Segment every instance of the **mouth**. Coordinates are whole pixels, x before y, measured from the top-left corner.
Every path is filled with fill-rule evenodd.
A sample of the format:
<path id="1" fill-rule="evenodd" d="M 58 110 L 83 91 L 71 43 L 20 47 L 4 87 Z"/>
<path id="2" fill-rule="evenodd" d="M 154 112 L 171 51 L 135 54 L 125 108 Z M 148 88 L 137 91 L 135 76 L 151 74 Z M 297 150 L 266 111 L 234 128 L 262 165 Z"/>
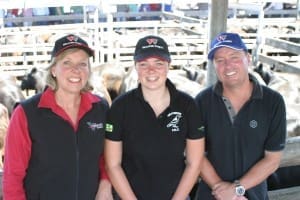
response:
<path id="1" fill-rule="evenodd" d="M 155 76 L 156 77 L 147 77 L 146 80 L 152 82 L 157 81 L 159 78 Z"/>
<path id="2" fill-rule="evenodd" d="M 225 73 L 226 76 L 232 76 L 236 74 L 236 72 L 234 71 L 229 72 Z"/>
<path id="3" fill-rule="evenodd" d="M 81 81 L 81 78 L 69 78 L 68 80 L 73 83 L 77 83 Z"/>

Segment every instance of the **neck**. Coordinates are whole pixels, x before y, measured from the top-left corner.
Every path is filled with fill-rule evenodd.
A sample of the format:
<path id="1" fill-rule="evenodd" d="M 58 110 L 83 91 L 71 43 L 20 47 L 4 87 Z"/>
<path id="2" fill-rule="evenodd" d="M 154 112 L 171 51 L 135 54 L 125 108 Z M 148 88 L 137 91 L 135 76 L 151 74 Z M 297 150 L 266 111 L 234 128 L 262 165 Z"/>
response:
<path id="1" fill-rule="evenodd" d="M 157 116 L 160 114 L 169 106 L 170 102 L 170 95 L 167 87 L 163 87 L 165 88 L 161 90 L 151 91 L 143 91 L 143 95 L 146 102 L 147 101 L 152 108 L 155 113 L 156 117 Z"/>
<path id="2" fill-rule="evenodd" d="M 149 90 L 145 88 L 142 88 L 143 96 L 146 101 L 150 102 L 154 102 L 158 101 L 168 95 L 169 92 L 168 91 L 167 87 L 163 87 L 162 89 L 156 90 Z"/>
<path id="3" fill-rule="evenodd" d="M 246 102 L 250 99 L 252 92 L 253 88 L 253 84 L 249 81 L 241 87 L 232 89 L 228 88 L 225 87 L 223 91 L 223 96 L 227 98 L 231 103 L 236 113 L 240 112 L 239 111 Z"/>
<path id="4" fill-rule="evenodd" d="M 237 97 L 237 98 L 241 97 L 246 96 L 250 97 L 252 92 L 253 86 L 250 80 L 248 78 L 247 80 L 243 82 L 243 84 L 236 86 L 231 86 L 233 87 L 223 85 L 223 96 L 227 97 L 229 98 L 233 96 L 233 97 Z"/>
<path id="5" fill-rule="evenodd" d="M 60 93 L 58 90 L 55 94 L 55 97 L 57 104 L 64 108 L 67 108 L 78 107 L 80 103 L 81 99 L 81 98 L 80 94 L 72 94 Z"/>

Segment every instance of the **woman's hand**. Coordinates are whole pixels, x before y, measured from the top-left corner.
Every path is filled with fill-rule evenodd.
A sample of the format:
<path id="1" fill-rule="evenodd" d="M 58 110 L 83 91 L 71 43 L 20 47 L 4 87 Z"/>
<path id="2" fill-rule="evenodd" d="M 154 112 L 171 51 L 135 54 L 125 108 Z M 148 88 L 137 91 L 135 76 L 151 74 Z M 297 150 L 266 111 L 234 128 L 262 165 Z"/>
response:
<path id="1" fill-rule="evenodd" d="M 104 179 L 102 181 L 101 179 L 99 186 L 98 191 L 96 195 L 95 200 L 113 200 L 112 192 L 112 188 L 111 184 L 108 180 Z"/>

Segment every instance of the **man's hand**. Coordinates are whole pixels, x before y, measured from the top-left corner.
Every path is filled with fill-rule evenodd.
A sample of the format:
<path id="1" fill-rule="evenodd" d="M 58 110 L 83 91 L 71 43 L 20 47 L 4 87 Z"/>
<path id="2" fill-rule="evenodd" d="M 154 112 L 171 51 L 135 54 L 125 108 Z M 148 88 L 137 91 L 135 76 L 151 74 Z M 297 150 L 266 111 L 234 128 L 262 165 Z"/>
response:
<path id="1" fill-rule="evenodd" d="M 235 185 L 233 183 L 227 182 L 222 181 L 213 186 L 212 191 L 213 196 L 218 200 L 236 200 L 235 197 L 236 197 L 235 190 Z"/>

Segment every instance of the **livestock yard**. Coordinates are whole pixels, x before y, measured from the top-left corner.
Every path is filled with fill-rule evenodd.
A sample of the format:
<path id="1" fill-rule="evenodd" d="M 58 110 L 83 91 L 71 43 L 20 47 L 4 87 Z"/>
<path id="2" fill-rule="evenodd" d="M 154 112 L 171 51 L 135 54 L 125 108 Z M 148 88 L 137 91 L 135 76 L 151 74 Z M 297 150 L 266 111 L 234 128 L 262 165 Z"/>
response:
<path id="1" fill-rule="evenodd" d="M 170 46 L 170 50 L 172 57 L 172 68 L 170 76 L 178 88 L 187 92 L 194 96 L 202 89 L 207 86 L 207 50 L 209 43 L 209 22 L 208 14 L 209 4 L 205 1 L 199 1 L 196 7 L 191 9 L 191 4 L 172 10 L 163 9 L 151 12 L 131 12 L 113 11 L 109 13 L 100 13 L 97 7 L 94 11 L 73 15 L 56 15 L 58 16 L 1 18 L 2 24 L 0 31 L 0 102 L 4 104 L 4 96 L 10 96 L 2 90 L 9 87 L 3 82 L 14 82 L 20 91 L 20 81 L 35 67 L 40 73 L 48 66 L 51 58 L 50 54 L 56 39 L 68 33 L 73 33 L 81 36 L 87 41 L 95 51 L 95 55 L 91 61 L 95 78 L 100 77 L 105 81 L 108 90 L 113 90 L 119 94 L 136 86 L 136 77 L 132 74 L 134 45 L 140 37 L 150 34 L 159 35 L 164 38 Z M 288 132 L 287 145 L 281 165 L 281 169 L 293 166 L 300 166 L 300 46 L 300 22 L 298 17 L 299 9 L 294 7 L 288 11 L 266 11 L 264 20 L 259 17 L 259 11 L 254 9 L 262 5 L 258 2 L 251 4 L 251 9 L 242 1 L 236 0 L 229 3 L 229 11 L 230 15 L 227 20 L 227 30 L 239 33 L 245 41 L 253 59 L 253 67 L 249 70 L 259 78 L 261 82 L 278 91 L 282 94 L 286 102 L 287 108 Z M 300 171 L 298 168 L 297 174 L 290 175 L 298 179 L 294 184 L 282 189 L 270 190 L 270 199 L 275 200 L 293 200 L 300 199 Z M 34 94 L 34 90 L 22 91 L 22 97 L 13 99 L 16 102 Z M 48 25 L 35 25 L 33 23 L 42 20 L 47 21 Z M 10 22 L 18 25 L 9 28 L 3 24 Z M 299 5 L 299 1 L 286 1 L 292 5 Z M 126 82 L 127 89 L 121 90 L 119 86 Z M 123 83 L 114 83 L 112 76 Z M 26 21 L 32 22 L 33 25 L 22 25 Z M 5 133 L 0 132 L 2 141 Z M 8 113 L 13 109 L 8 106 Z M 135 4 L 138 1 L 127 1 Z M 157 3 L 162 1 L 149 1 Z"/>

